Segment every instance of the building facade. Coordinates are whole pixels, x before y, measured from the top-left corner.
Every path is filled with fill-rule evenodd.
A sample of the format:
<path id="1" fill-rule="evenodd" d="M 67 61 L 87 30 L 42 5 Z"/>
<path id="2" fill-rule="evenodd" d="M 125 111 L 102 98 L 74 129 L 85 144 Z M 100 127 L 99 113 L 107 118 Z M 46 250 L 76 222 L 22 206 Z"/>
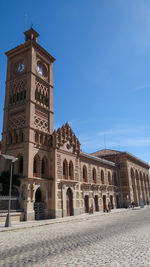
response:
<path id="1" fill-rule="evenodd" d="M 109 150 L 103 150 L 90 154 L 82 152 L 80 148 L 80 143 L 68 123 L 67 123 L 57 130 L 53 131 L 53 64 L 55 60 L 46 50 L 37 43 L 37 39 L 39 34 L 32 28 L 25 32 L 25 43 L 20 45 L 6 53 L 8 59 L 7 66 L 7 74 L 5 98 L 4 118 L 1 148 L 2 153 L 18 157 L 18 161 L 14 165 L 14 173 L 19 174 L 21 184 L 19 188 L 19 199 L 20 207 L 23 211 L 25 220 L 43 219 L 77 215 L 88 211 L 92 205 L 95 211 L 102 211 L 105 204 L 111 203 L 112 208 L 127 207 L 128 203 L 134 201 L 136 205 L 140 205 L 140 198 L 146 203 L 150 200 L 149 165 L 129 153 Z M 8 169 L 8 162 L 1 160 L 0 172 Z"/>

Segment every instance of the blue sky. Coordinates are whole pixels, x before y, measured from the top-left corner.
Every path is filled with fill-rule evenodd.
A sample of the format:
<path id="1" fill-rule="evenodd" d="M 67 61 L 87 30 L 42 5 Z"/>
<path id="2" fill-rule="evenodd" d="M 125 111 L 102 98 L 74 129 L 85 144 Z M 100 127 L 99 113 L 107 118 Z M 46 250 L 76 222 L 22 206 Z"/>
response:
<path id="1" fill-rule="evenodd" d="M 93 152 L 104 147 L 124 151 L 128 151 L 133 154 L 150 163 L 150 45 L 150 0 L 109 0 L 105 1 L 101 0 L 70 0 L 20 1 L 16 0 L 12 1 L 5 0 L 0 2 L 0 23 L 1 27 L 0 50 L 0 132 L 2 132 L 3 113 L 7 60 L 4 53 L 16 46 L 24 42 L 25 20 L 25 15 L 27 15 L 27 29 L 33 22 L 33 27 L 40 35 L 38 42 L 56 58 L 54 65 L 54 128 L 60 127 L 64 123 L 68 121 L 82 144 L 81 149 L 86 152 Z"/>

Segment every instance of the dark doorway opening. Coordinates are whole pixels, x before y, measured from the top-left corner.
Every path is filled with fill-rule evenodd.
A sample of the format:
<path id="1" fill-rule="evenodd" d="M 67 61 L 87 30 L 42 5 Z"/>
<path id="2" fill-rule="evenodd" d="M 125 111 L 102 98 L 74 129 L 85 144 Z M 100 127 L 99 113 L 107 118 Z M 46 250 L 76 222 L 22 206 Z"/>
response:
<path id="1" fill-rule="evenodd" d="M 87 195 L 85 195 L 84 200 L 85 209 L 85 213 L 88 213 L 89 211 L 89 196 Z"/>
<path id="2" fill-rule="evenodd" d="M 35 202 L 41 202 L 42 200 L 42 194 L 40 189 L 39 187 L 36 191 L 35 196 Z"/>
<path id="3" fill-rule="evenodd" d="M 111 195 L 110 197 L 111 209 L 115 208 L 113 206 L 113 196 Z"/>
<path id="4" fill-rule="evenodd" d="M 106 203 L 106 195 L 103 195 L 103 209 L 104 211 L 107 210 Z"/>
<path id="5" fill-rule="evenodd" d="M 42 201 L 42 193 L 39 187 L 36 191 L 35 196 L 34 211 L 35 209 L 35 220 L 40 220 L 44 219 L 44 203 Z"/>
<path id="6" fill-rule="evenodd" d="M 69 187 L 66 193 L 66 204 L 67 212 L 67 216 L 73 216 L 73 194 L 71 189 Z"/>
<path id="7" fill-rule="evenodd" d="M 94 202 L 95 200 L 95 211 L 99 211 L 98 200 L 98 195 L 95 195 Z"/>
<path id="8" fill-rule="evenodd" d="M 116 199 L 116 208 L 119 208 L 119 196 L 117 194 Z"/>

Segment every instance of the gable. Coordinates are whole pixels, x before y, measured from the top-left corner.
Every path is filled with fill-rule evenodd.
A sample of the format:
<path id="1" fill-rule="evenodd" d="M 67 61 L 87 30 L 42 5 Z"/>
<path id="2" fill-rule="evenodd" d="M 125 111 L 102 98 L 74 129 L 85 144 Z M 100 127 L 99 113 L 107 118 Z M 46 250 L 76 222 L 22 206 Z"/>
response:
<path id="1" fill-rule="evenodd" d="M 53 135 L 53 147 L 56 148 L 60 148 L 68 151 L 68 150 L 72 152 L 80 152 L 80 145 L 79 141 L 74 133 L 68 123 L 67 123 L 60 128 L 58 128 L 58 130 L 53 132 L 52 137 Z"/>

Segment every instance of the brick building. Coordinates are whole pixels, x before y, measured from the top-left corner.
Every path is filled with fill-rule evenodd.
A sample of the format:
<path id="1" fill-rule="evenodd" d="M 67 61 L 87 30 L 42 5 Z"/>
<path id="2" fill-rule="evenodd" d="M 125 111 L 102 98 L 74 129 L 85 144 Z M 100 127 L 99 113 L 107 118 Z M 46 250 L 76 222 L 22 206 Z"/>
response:
<path id="1" fill-rule="evenodd" d="M 128 203 L 134 201 L 137 206 L 142 198 L 145 204 L 150 198 L 149 171 L 149 165 L 136 157 L 126 152 L 115 151 L 106 149 L 90 154 L 85 153 L 80 150 L 80 143 L 68 123 L 64 125 L 56 131 L 53 130 L 53 64 L 55 60 L 46 50 L 37 43 L 37 39 L 39 34 L 32 28 L 25 32 L 25 42 L 6 53 L 8 59 L 3 129 L 1 149 L 2 153 L 12 155 L 19 158 L 14 167 L 14 173 L 19 174 L 21 184 L 19 189 L 19 196 L 20 208 L 24 211 L 24 220 L 32 220 L 40 218 L 52 218 L 75 215 L 87 212 L 92 204 L 95 211 L 99 211 L 103 210 L 104 202 L 107 206 L 110 201 L 112 208 L 122 207 L 126 207 Z M 0 156 L 0 172 L 8 169 L 8 162 L 5 162 Z"/>

